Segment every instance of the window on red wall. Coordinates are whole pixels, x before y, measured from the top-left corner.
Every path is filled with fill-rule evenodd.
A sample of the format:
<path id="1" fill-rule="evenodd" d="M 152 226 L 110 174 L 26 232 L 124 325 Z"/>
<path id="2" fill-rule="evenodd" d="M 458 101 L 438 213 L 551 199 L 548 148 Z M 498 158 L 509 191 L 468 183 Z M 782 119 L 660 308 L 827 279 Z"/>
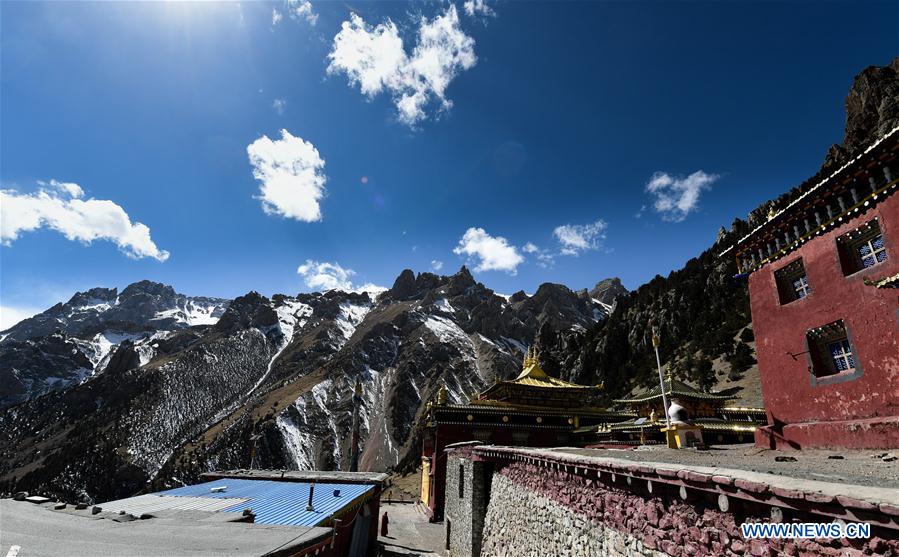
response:
<path id="1" fill-rule="evenodd" d="M 780 303 L 784 305 L 797 300 L 804 298 L 811 292 L 811 287 L 801 257 L 791 263 L 775 272 L 775 276 Z"/>
<path id="2" fill-rule="evenodd" d="M 864 224 L 857 229 L 840 236 L 837 241 L 842 269 L 845 276 L 846 276 L 881 263 L 887 259 L 887 253 L 883 235 L 877 218 Z"/>
<path id="3" fill-rule="evenodd" d="M 848 332 L 843 321 L 839 320 L 820 327 L 807 331 L 807 338 L 811 360 L 811 372 L 817 377 L 826 377 L 846 373 L 856 372 L 856 354 L 849 338 Z"/>

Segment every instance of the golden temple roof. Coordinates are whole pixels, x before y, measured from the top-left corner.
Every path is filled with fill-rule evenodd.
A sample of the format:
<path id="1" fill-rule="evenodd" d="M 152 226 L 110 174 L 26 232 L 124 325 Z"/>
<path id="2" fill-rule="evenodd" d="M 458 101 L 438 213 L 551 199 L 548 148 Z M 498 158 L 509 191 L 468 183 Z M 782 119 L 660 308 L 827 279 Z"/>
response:
<path id="1" fill-rule="evenodd" d="M 529 348 L 523 362 L 523 369 L 519 375 L 514 379 L 509 381 L 504 381 L 501 383 L 511 383 L 539 387 L 562 388 L 587 389 L 594 389 L 594 386 L 588 386 L 571 383 L 549 376 L 539 365 L 537 349 Z"/>
<path id="2" fill-rule="evenodd" d="M 529 347 L 523 362 L 523 369 L 516 378 L 497 382 L 479 395 L 479 397 L 471 403 L 478 404 L 504 397 L 499 393 L 509 393 L 509 389 L 521 392 L 523 388 L 529 391 L 533 389 L 536 395 L 540 389 L 549 389 L 560 394 L 565 393 L 580 393 L 576 396 L 595 395 L 601 389 L 603 385 L 591 386 L 575 384 L 550 376 L 540 367 L 537 350 Z"/>

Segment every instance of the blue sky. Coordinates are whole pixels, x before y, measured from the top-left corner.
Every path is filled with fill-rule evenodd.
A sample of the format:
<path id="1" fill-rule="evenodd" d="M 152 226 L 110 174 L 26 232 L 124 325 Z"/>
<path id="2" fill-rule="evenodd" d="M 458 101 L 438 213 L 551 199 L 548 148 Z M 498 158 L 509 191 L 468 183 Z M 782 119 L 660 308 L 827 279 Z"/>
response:
<path id="1" fill-rule="evenodd" d="M 289 293 L 331 286 L 390 285 L 401 269 L 454 271 L 466 261 L 478 279 L 499 292 L 531 291 L 547 280 L 583 289 L 608 276 L 620 276 L 629 289 L 679 267 L 711 244 L 718 228 L 815 173 L 828 147 L 842 139 L 844 98 L 855 74 L 868 65 L 885 65 L 899 50 L 896 2 L 702 3 L 379 2 L 293 2 L 198 3 L 4 2 L 0 5 L 0 184 L 4 190 L 0 282 L 4 326 L 19 313 L 43 309 L 89 286 L 123 286 L 142 278 L 164 282 L 187 294 L 233 297 L 252 290 Z"/>

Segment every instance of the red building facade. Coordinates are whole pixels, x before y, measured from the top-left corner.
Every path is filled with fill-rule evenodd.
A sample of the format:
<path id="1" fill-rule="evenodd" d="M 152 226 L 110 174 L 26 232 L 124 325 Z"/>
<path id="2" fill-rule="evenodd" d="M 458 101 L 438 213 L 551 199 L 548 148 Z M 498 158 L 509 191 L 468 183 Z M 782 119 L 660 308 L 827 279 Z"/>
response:
<path id="1" fill-rule="evenodd" d="M 846 447 L 851 448 L 899 448 L 899 292 L 896 288 L 899 277 L 899 199 L 896 176 L 899 166 L 899 127 L 829 177 L 801 194 L 796 200 L 738 242 L 733 249 L 742 272 L 748 273 L 753 326 L 768 424 L 756 431 L 756 444 L 774 448 Z"/>

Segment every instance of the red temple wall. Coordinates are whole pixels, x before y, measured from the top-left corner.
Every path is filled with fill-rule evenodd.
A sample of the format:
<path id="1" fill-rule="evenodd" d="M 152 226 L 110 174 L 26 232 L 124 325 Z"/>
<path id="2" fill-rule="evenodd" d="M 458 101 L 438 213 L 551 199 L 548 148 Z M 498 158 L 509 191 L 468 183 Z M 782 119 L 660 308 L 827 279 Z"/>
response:
<path id="1" fill-rule="evenodd" d="M 865 279 L 876 280 L 899 273 L 899 195 L 894 194 L 873 208 L 837 228 L 810 241 L 797 250 L 751 274 L 749 280 L 752 315 L 763 394 L 769 422 L 776 433 L 795 446 L 873 447 L 899 446 L 899 296 L 896 289 L 880 289 L 864 284 Z M 839 320 L 845 323 L 860 375 L 853 378 L 833 376 L 814 384 L 810 372 L 806 331 Z M 835 239 L 878 216 L 887 252 L 886 261 L 848 276 L 843 275 Z M 774 272 L 799 258 L 803 260 L 811 290 L 808 296 L 785 305 L 780 304 Z M 769 444 L 767 429 L 757 436 L 759 443 Z"/>

